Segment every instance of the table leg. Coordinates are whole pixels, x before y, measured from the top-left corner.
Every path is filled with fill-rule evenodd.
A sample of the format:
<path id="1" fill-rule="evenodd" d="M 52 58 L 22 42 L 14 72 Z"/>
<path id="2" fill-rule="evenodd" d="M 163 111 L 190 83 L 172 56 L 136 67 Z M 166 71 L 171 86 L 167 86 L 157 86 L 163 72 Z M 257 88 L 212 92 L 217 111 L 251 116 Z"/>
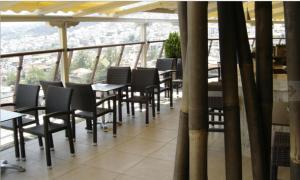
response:
<path id="1" fill-rule="evenodd" d="M 119 102 L 118 106 L 119 118 L 119 124 L 122 124 L 122 89 L 118 89 L 118 100 Z"/>
<path id="2" fill-rule="evenodd" d="M 17 165 L 12 164 L 8 164 L 7 160 L 0 160 L 0 164 L 1 170 L 2 171 L 6 169 L 12 169 L 16 170 L 20 172 L 24 172 L 25 170 L 26 169 L 22 167 Z"/>
<path id="3" fill-rule="evenodd" d="M 20 157 L 19 145 L 18 134 L 17 123 L 17 119 L 15 118 L 16 119 L 12 119 L 13 127 L 14 144 L 15 146 L 15 155 L 18 161 Z"/>
<path id="4" fill-rule="evenodd" d="M 26 160 L 25 149 L 25 145 L 23 133 L 23 126 L 22 117 L 20 117 L 16 120 L 18 120 L 19 127 L 20 141 L 21 154 L 21 158 L 24 162 Z"/>

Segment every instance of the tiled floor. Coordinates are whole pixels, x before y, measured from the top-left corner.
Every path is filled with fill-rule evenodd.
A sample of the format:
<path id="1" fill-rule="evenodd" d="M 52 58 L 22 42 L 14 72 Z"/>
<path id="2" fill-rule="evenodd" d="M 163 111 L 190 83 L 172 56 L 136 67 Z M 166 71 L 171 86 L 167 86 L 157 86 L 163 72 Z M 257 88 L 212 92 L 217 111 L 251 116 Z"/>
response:
<path id="1" fill-rule="evenodd" d="M 162 109 L 160 114 L 155 119 L 150 121 L 150 125 L 146 128 L 144 118 L 144 112 L 140 112 L 137 107 L 136 117 L 127 116 L 124 112 L 124 122 L 122 126 L 118 127 L 118 134 L 116 138 L 112 138 L 112 132 L 104 132 L 98 125 L 98 146 L 92 146 L 92 135 L 87 133 L 84 128 L 86 123 L 81 123 L 77 124 L 77 139 L 75 144 L 76 152 L 76 156 L 72 157 L 69 152 L 69 147 L 63 133 L 58 133 L 54 135 L 54 139 L 55 151 L 51 152 L 53 165 L 53 169 L 48 169 L 46 165 L 46 159 L 44 151 L 39 149 L 37 140 L 33 140 L 26 143 L 27 160 L 25 162 L 19 161 L 15 161 L 13 148 L 7 150 L 0 153 L 1 159 L 7 159 L 9 162 L 21 165 L 26 168 L 26 172 L 20 173 L 14 171 L 8 170 L 2 173 L 2 179 L 13 180 L 20 179 L 24 180 L 43 179 L 53 179 L 90 180 L 94 179 L 101 180 L 165 180 L 172 179 L 176 147 L 176 141 L 180 100 L 175 99 L 175 109 L 170 109 L 168 104 L 162 105 Z M 209 138 L 208 165 L 209 179 L 214 180 L 220 180 L 225 179 L 223 134 L 219 133 L 210 133 Z M 244 179 L 252 179 L 251 170 L 251 163 L 249 158 L 243 158 L 243 173 Z M 288 169 L 280 169 L 279 173 L 280 179 L 289 179 Z"/>

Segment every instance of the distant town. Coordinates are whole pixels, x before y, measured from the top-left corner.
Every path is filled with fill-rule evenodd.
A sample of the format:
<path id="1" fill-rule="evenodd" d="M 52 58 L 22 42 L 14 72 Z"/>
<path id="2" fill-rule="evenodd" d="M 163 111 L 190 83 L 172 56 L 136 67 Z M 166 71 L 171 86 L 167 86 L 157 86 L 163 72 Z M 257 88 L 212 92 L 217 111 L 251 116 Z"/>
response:
<path id="1" fill-rule="evenodd" d="M 58 29 L 45 23 L 38 22 L 30 23 L 21 22 L 19 23 L 1 23 L 1 54 L 55 49 L 60 48 L 59 41 L 60 43 Z M 136 23 L 121 23 L 113 22 L 91 23 L 83 22 L 78 25 L 68 29 L 68 47 L 78 47 L 98 45 L 109 44 L 126 43 L 142 41 L 141 32 L 141 26 Z M 57 59 L 57 53 L 29 56 L 25 56 L 23 66 L 21 77 L 21 83 L 38 84 L 39 80 L 46 79 L 53 80 L 55 63 Z M 92 50 L 76 51 L 73 55 L 72 62 L 70 68 L 70 79 L 75 82 L 80 82 L 84 83 L 89 81 L 92 71 L 93 64 L 97 53 L 97 49 Z M 1 76 L 2 80 L 1 87 L 1 98 L 11 97 L 16 79 L 16 73 L 19 60 L 16 58 L 8 58 L 6 59 L 1 59 Z M 103 48 L 97 69 L 95 79 L 97 81 L 104 80 L 107 67 L 114 65 L 122 47 L 115 47 L 113 48 Z M 170 32 L 179 32 L 178 25 L 170 23 L 150 23 L 147 27 L 147 40 L 166 40 Z M 133 66 L 139 50 L 140 45 L 134 45 L 125 47 L 121 63 L 122 66 Z M 162 46 L 162 43 L 154 43 L 148 48 L 147 59 L 147 66 L 154 66 Z M 219 41 L 213 41 L 209 55 L 209 63 L 216 64 L 219 60 Z M 209 38 L 218 38 L 218 27 L 217 23 L 210 23 L 208 31 Z M 284 26 L 275 24 L 273 32 L 273 37 L 284 37 Z M 248 29 L 249 37 L 255 37 L 255 28 L 249 24 Z M 274 44 L 279 43 L 274 41 Z"/>

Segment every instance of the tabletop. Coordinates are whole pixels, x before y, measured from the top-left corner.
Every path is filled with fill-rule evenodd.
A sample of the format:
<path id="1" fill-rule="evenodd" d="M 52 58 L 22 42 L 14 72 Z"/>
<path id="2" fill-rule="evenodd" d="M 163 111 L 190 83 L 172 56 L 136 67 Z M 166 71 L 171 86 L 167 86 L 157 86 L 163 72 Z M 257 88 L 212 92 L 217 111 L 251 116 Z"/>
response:
<path id="1" fill-rule="evenodd" d="M 1 109 L 0 110 L 0 122 L 6 121 L 9 120 L 16 118 L 22 117 L 23 115 L 24 114 L 14 112 Z"/>
<path id="2" fill-rule="evenodd" d="M 113 84 L 99 83 L 95 83 L 97 84 L 93 84 L 92 87 L 94 91 L 99 91 L 106 92 L 119 89 L 124 87 L 127 85 L 123 84 Z"/>

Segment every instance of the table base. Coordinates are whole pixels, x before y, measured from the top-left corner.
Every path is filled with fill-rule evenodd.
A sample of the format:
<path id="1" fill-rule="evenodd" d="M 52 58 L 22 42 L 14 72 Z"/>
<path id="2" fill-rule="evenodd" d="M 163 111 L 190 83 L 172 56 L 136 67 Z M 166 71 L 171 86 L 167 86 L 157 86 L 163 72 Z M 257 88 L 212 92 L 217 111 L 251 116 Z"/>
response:
<path id="1" fill-rule="evenodd" d="M 26 169 L 18 165 L 10 164 L 9 164 L 7 160 L 0 160 L 0 164 L 1 170 L 2 171 L 6 169 L 11 169 L 16 170 L 20 172 L 24 172 L 25 170 Z"/>

